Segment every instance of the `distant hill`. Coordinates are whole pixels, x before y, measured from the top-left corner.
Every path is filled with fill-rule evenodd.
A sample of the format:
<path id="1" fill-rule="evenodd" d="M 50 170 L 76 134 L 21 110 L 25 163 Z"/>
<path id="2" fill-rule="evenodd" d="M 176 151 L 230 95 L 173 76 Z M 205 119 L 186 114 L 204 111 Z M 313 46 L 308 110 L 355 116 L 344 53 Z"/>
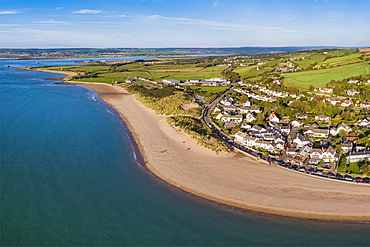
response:
<path id="1" fill-rule="evenodd" d="M 269 53 L 278 53 L 291 52 L 326 49 L 348 49 L 344 47 L 328 46 L 294 46 L 290 47 L 236 47 L 214 48 L 103 48 L 67 48 L 45 49 L 0 49 L 0 56 L 3 57 L 89 57 L 112 56 L 166 56 L 189 55 L 199 55 L 203 54 L 222 55 L 248 54 Z"/>

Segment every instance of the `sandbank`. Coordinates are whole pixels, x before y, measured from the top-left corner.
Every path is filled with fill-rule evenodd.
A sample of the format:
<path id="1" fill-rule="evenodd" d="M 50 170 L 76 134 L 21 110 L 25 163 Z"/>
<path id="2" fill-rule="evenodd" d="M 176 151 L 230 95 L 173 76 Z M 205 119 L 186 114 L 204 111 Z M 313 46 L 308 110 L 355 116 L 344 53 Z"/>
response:
<path id="1" fill-rule="evenodd" d="M 130 94 L 121 87 L 104 84 L 76 83 L 82 86 L 87 87 L 97 92 L 102 100 L 116 109 L 127 124 L 135 139 L 144 158 L 147 168 L 161 179 L 174 186 L 198 196 L 229 205 L 245 209 L 266 213 L 303 218 L 351 221 L 370 221 L 370 186 L 366 184 L 360 184 L 345 182 L 306 175 L 281 168 L 238 152 L 217 154 L 199 145 L 189 135 L 179 132 L 168 124 L 165 115 L 158 115 L 152 110 L 146 108 Z"/>

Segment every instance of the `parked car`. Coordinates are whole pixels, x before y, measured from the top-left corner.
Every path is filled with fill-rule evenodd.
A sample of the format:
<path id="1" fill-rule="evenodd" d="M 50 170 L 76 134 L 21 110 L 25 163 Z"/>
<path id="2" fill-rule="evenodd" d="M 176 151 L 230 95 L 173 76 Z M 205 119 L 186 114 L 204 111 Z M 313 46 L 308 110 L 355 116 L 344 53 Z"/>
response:
<path id="1" fill-rule="evenodd" d="M 314 174 L 317 175 L 321 175 L 319 176 L 323 175 L 323 172 L 320 170 L 316 170 Z"/>
<path id="2" fill-rule="evenodd" d="M 349 181 L 353 181 L 353 177 L 349 175 L 345 175 L 344 178 L 345 180 Z"/>
<path id="3" fill-rule="evenodd" d="M 343 175 L 342 175 L 338 173 L 335 175 L 336 179 L 341 179 L 339 180 L 343 179 Z"/>
<path id="4" fill-rule="evenodd" d="M 291 169 L 297 170 L 298 168 L 298 166 L 297 165 L 293 165 L 292 164 Z"/>
<path id="5" fill-rule="evenodd" d="M 299 167 L 298 171 L 299 170 L 301 172 L 305 172 L 306 170 L 306 168 L 304 167 Z"/>
<path id="6" fill-rule="evenodd" d="M 306 171 L 311 174 L 314 173 L 315 169 L 314 171 L 314 168 L 310 168 Z"/>
<path id="7" fill-rule="evenodd" d="M 330 178 L 334 179 L 335 178 L 335 174 L 331 172 L 330 171 L 327 175 L 329 179 Z"/>
<path id="8" fill-rule="evenodd" d="M 357 177 L 353 180 L 356 180 L 354 181 L 358 183 L 363 182 L 363 179 L 361 177 Z"/>
<path id="9" fill-rule="evenodd" d="M 365 177 L 364 179 L 363 177 L 363 183 L 369 183 L 370 179 L 369 177 Z"/>

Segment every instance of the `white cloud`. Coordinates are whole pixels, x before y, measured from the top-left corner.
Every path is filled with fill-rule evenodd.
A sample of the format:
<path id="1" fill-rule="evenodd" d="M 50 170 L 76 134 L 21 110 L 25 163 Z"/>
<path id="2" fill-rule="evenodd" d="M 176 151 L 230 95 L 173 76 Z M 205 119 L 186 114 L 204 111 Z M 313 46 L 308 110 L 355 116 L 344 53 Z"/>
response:
<path id="1" fill-rule="evenodd" d="M 266 33 L 267 32 L 298 32 L 300 31 L 286 29 L 282 27 L 257 26 L 242 24 L 232 23 L 213 21 L 198 19 L 187 18 L 175 17 L 167 17 L 160 15 L 151 15 L 147 16 L 140 16 L 141 19 L 152 21 L 156 20 L 159 21 L 164 21 L 175 22 L 181 24 L 190 25 L 202 28 L 213 29 L 233 31 L 241 31 L 239 32 L 248 31 L 258 31 Z"/>
<path id="2" fill-rule="evenodd" d="M 217 0 L 215 2 L 214 0 L 212 7 L 214 8 L 218 6 L 219 5 L 219 1 Z"/>
<path id="3" fill-rule="evenodd" d="M 20 12 L 15 11 L 0 11 L 1 16 L 2 15 L 7 14 L 16 14 Z"/>
<path id="4" fill-rule="evenodd" d="M 86 9 L 82 9 L 77 11 L 71 12 L 73 13 L 88 14 L 97 14 L 103 12 L 100 10 L 96 10 Z"/>
<path id="5" fill-rule="evenodd" d="M 325 13 L 327 17 L 334 18 L 339 18 L 347 16 L 343 13 L 339 11 L 330 11 Z"/>
<path id="6" fill-rule="evenodd" d="M 125 17 L 129 17 L 127 15 L 121 14 L 123 15 L 118 15 L 118 17 L 124 18 Z"/>
<path id="7" fill-rule="evenodd" d="M 60 21 L 49 20 L 45 21 L 34 21 L 34 23 L 49 24 L 67 24 L 71 22 L 67 21 Z"/>

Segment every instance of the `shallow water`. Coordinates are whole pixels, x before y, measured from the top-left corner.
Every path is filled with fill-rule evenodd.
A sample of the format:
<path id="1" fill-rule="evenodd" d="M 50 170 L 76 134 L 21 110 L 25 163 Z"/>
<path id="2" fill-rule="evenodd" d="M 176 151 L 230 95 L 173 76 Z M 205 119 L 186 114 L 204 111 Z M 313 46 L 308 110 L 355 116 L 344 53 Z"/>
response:
<path id="1" fill-rule="evenodd" d="M 0 170 L 1 198 L 1 245 L 78 245 L 82 246 L 149 245 L 370 245 L 370 226 L 362 224 L 350 224 L 315 221 L 270 216 L 234 210 L 192 197 L 168 186 L 155 179 L 137 163 L 129 139 L 127 128 L 114 110 L 102 102 L 92 90 L 72 85 L 54 85 L 55 81 L 47 81 L 42 78 L 60 78 L 58 74 L 29 71 L 20 71 L 15 67 L 6 68 L 6 65 L 19 66 L 34 66 L 36 61 L 0 60 L 1 80 L 1 166 Z M 70 64 L 74 59 L 67 60 L 41 60 L 39 66 Z"/>

